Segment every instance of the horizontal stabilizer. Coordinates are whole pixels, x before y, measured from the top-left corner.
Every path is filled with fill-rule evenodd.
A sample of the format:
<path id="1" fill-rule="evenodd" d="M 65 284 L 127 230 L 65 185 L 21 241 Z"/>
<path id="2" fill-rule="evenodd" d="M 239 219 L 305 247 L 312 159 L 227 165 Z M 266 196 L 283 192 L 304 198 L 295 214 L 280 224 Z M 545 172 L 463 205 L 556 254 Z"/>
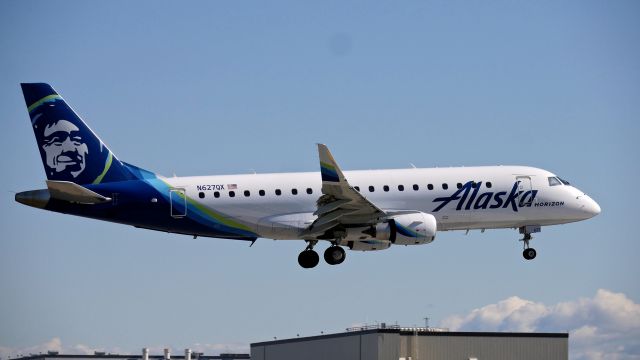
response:
<path id="1" fill-rule="evenodd" d="M 51 198 L 85 204 L 97 204 L 111 201 L 111 198 L 106 197 L 75 183 L 66 181 L 56 181 L 48 180 L 47 184 Z"/>

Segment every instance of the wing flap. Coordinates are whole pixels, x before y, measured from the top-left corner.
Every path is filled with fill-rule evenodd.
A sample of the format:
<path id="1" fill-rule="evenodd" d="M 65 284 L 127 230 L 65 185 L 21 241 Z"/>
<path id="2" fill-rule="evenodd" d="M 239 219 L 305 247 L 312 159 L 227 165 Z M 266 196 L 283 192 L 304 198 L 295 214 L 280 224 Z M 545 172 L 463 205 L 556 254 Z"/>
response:
<path id="1" fill-rule="evenodd" d="M 300 236 L 304 238 L 306 237 L 310 237 L 319 236 L 323 234 L 327 231 L 340 224 L 336 221 L 332 221 L 332 222 L 325 223 L 314 227 L 315 223 L 303 230 L 300 234 Z"/>
<path id="2" fill-rule="evenodd" d="M 316 215 L 321 216 L 325 214 L 329 213 L 351 202 L 351 200 L 347 199 L 343 199 L 341 200 L 334 200 L 330 202 L 320 206 L 318 208 L 313 214 Z"/>
<path id="3" fill-rule="evenodd" d="M 330 213 L 324 214 L 325 215 L 319 217 L 314 223 L 314 227 L 340 219 L 340 218 L 358 211 L 358 209 L 339 209 Z"/>

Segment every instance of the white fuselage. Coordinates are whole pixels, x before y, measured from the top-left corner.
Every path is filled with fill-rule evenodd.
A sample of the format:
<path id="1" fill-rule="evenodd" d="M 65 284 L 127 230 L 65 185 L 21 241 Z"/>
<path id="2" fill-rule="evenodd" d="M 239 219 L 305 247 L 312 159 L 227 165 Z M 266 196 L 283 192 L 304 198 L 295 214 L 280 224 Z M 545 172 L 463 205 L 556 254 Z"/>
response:
<path id="1" fill-rule="evenodd" d="M 387 250 L 391 245 L 418 245 L 433 242 L 438 231 L 474 229 L 519 228 L 524 246 L 523 257 L 528 260 L 536 258 L 536 250 L 528 246 L 533 234 L 543 226 L 567 223 L 591 218 L 600 212 L 599 204 L 569 183 L 542 169 L 520 166 L 499 166 L 355 171 L 342 171 L 326 144 L 317 144 L 320 172 L 234 175 L 166 178 L 119 160 L 48 83 L 22 83 L 21 87 L 47 177 L 47 188 L 16 193 L 15 200 L 26 205 L 58 212 L 131 225 L 141 228 L 198 236 L 254 241 L 259 237 L 275 239 L 303 239 L 306 247 L 298 256 L 298 263 L 304 268 L 314 268 L 319 262 L 319 256 L 314 249 L 320 239 L 331 243 L 322 256 L 328 265 L 338 265 L 345 260 L 345 247 L 357 251 Z"/>
<path id="2" fill-rule="evenodd" d="M 587 219 L 599 213 L 600 209 L 596 202 L 575 187 L 561 183 L 551 186 L 549 178 L 556 176 L 545 170 L 532 167 L 516 166 L 486 166 L 482 167 L 467 167 L 345 171 L 345 176 L 351 185 L 370 201 L 385 211 L 418 211 L 433 215 L 436 219 L 438 231 L 475 229 L 514 228 L 525 226 L 542 226 L 567 223 Z M 209 208 L 249 227 L 261 237 L 276 239 L 300 239 L 300 232 L 315 220 L 316 202 L 321 195 L 321 177 L 319 172 L 279 173 L 163 178 L 170 187 L 185 189 L 186 196 Z M 477 182 L 468 189 L 464 185 L 470 182 Z M 462 187 L 456 198 L 452 196 Z"/>

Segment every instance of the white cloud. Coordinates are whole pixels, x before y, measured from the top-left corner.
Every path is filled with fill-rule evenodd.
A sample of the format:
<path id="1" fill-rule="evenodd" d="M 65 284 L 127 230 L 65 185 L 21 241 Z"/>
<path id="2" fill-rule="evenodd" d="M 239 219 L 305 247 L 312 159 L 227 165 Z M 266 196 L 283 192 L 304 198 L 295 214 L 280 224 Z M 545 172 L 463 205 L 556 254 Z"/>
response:
<path id="1" fill-rule="evenodd" d="M 570 358 L 575 359 L 640 359 L 640 304 L 635 303 L 623 294 L 601 289 L 591 298 L 581 298 L 577 300 L 548 305 L 523 299 L 516 296 L 473 310 L 468 315 L 454 315 L 443 320 L 441 325 L 452 330 L 479 331 L 570 332 Z"/>

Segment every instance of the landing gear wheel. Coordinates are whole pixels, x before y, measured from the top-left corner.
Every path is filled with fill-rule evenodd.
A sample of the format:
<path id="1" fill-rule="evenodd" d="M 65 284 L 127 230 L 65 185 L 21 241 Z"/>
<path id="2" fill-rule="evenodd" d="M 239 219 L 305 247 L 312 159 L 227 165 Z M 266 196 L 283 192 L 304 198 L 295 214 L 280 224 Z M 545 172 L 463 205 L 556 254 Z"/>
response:
<path id="1" fill-rule="evenodd" d="M 527 260 L 531 260 L 535 258 L 537 254 L 535 249 L 533 248 L 528 248 L 523 251 L 523 257 Z"/>
<path id="2" fill-rule="evenodd" d="M 318 265 L 319 261 L 319 255 L 314 250 L 308 249 L 310 250 L 305 250 L 300 253 L 298 257 L 298 262 L 301 267 L 306 268 L 312 268 Z"/>
<path id="3" fill-rule="evenodd" d="M 343 248 L 339 246 L 331 246 L 325 250 L 324 254 L 324 258 L 327 263 L 331 265 L 336 265 L 340 264 L 345 260 L 346 256 L 346 254 Z"/>

